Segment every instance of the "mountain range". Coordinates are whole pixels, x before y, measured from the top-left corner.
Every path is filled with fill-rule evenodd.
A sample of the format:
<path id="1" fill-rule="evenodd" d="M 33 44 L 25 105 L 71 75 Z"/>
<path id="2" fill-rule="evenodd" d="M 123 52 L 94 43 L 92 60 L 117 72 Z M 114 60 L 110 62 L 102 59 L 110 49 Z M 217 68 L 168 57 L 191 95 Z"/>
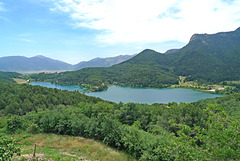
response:
<path id="1" fill-rule="evenodd" d="M 180 49 L 175 50 L 166 54 L 163 54 L 150 49 L 146 49 L 134 57 L 119 64 L 106 68 L 87 68 L 71 72 L 66 72 L 56 75 L 35 75 L 34 78 L 41 81 L 47 78 L 59 83 L 72 84 L 82 84 L 101 85 L 102 83 L 109 84 L 114 84 L 143 87 L 162 87 L 177 83 L 179 80 L 179 76 L 185 76 L 187 80 L 191 80 L 201 82 L 220 83 L 218 82 L 229 80 L 240 80 L 240 27 L 234 31 L 228 32 L 222 32 L 214 34 L 194 34 L 187 45 Z"/>
<path id="2" fill-rule="evenodd" d="M 83 68 L 92 67 L 109 67 L 113 65 L 118 64 L 127 60 L 135 56 L 136 55 L 120 55 L 115 57 L 101 58 L 96 58 L 89 61 L 84 61 L 79 63 L 75 65 L 74 66 L 74 70 L 78 70 Z"/>
<path id="3" fill-rule="evenodd" d="M 21 56 L 14 56 L 4 57 L 0 58 L 0 71 L 10 71 L 19 72 L 38 71 L 49 71 L 66 70 L 70 70 L 72 69 L 72 65 L 66 63 L 61 61 L 52 59 L 40 55 L 38 56 L 37 56 L 29 58 Z"/>
<path id="4" fill-rule="evenodd" d="M 96 58 L 89 61 L 84 61 L 74 65 L 69 64 L 62 61 L 56 60 L 39 55 L 34 57 L 29 58 L 22 56 L 12 56 L 4 57 L 0 58 L 0 71 L 22 72 L 31 72 L 52 71 L 62 71 L 77 70 L 88 67 L 109 67 L 115 64 L 117 64 L 127 60 L 133 57 L 135 55 L 122 55 L 114 57 L 102 58 Z"/>

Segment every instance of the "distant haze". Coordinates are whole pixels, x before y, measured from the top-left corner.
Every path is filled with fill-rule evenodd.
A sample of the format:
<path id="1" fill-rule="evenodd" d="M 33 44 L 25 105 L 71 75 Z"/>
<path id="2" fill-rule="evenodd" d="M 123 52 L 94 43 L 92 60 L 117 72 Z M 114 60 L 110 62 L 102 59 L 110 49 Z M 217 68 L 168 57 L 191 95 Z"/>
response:
<path id="1" fill-rule="evenodd" d="M 116 57 L 102 58 L 96 58 L 92 60 L 88 61 L 80 62 L 78 64 L 74 65 L 66 63 L 62 61 L 56 60 L 39 55 L 37 56 L 28 58 L 23 56 L 14 56 L 4 57 L 0 58 L 0 71 L 11 71 L 25 73 L 32 73 L 47 72 L 51 73 L 52 72 L 59 72 L 72 70 L 76 70 L 88 67 L 109 67 L 115 64 L 117 64 L 127 60 L 133 57 L 135 55 L 121 55 Z"/>
<path id="2" fill-rule="evenodd" d="M 163 53 L 170 49 L 181 48 L 187 44 L 191 36 L 196 33 L 207 33 L 212 34 L 221 31 L 230 31 L 239 27 L 240 7 L 240 1 L 238 0 L 174 0 L 167 1 L 161 0 L 0 0 L 0 45 L 1 43 L 0 57 L 21 55 L 27 57 L 32 57 L 36 55 L 42 55 L 69 63 L 74 64 L 99 57 L 103 58 L 121 55 L 129 55 L 138 53 L 147 48 Z"/>

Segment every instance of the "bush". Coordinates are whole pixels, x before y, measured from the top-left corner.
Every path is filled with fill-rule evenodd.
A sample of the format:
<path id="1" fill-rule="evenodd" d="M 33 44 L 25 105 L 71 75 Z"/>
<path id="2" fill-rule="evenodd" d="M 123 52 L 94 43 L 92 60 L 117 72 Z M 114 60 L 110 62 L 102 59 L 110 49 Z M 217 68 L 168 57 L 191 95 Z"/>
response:
<path id="1" fill-rule="evenodd" d="M 239 139 L 240 134 L 239 129 L 240 125 L 239 118 L 231 116 L 225 112 L 221 108 L 211 105 L 205 110 L 208 112 L 209 116 L 206 123 L 208 128 L 199 127 L 201 126 L 189 127 L 188 125 L 180 124 L 175 124 L 175 126 L 178 126 L 182 129 L 178 131 L 179 138 L 178 136 L 177 141 L 175 144 L 176 148 L 175 151 L 181 160 L 213 160 L 240 160 L 240 137 Z"/>
<path id="2" fill-rule="evenodd" d="M 20 155 L 20 148 L 16 146 L 16 144 L 15 140 L 12 139 L 12 138 L 5 136 L 1 137 L 0 138 L 0 160 L 3 161 L 7 161 L 12 159 L 10 158 L 12 158 L 14 154 Z"/>
<path id="3" fill-rule="evenodd" d="M 40 132 L 39 126 L 35 124 L 31 124 L 27 129 L 28 133 L 32 134 L 36 134 Z"/>
<path id="4" fill-rule="evenodd" d="M 7 131 L 7 132 L 12 133 L 14 133 L 20 130 L 21 128 L 22 130 L 23 124 L 22 120 L 20 116 L 12 116 L 11 118 L 7 120 L 7 129 L 6 127 Z"/>

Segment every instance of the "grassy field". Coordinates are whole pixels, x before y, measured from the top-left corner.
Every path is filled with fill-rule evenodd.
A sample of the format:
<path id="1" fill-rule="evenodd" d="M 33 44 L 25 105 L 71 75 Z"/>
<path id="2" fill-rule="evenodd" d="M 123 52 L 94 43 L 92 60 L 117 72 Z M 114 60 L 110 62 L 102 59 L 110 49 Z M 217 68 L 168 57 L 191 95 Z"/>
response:
<path id="1" fill-rule="evenodd" d="M 197 82 L 193 81 L 185 81 L 186 77 L 181 76 L 180 75 L 179 80 L 180 78 L 179 85 L 172 85 L 171 88 L 190 88 L 201 91 L 206 92 L 214 92 L 214 94 L 216 90 L 223 90 L 228 87 L 230 86 L 215 84 L 210 84 L 212 85 L 207 84 L 203 84 L 199 85 Z"/>
<path id="2" fill-rule="evenodd" d="M 34 151 L 34 147 L 36 143 L 36 160 L 41 160 L 45 161 L 46 160 L 63 161 L 82 160 L 86 161 L 99 160 L 103 161 L 107 160 L 116 161 L 133 161 L 136 159 L 131 158 L 128 154 L 109 147 L 102 143 L 91 139 L 87 139 L 80 137 L 64 136 L 52 134 L 39 134 L 35 135 L 23 134 L 19 134 L 13 136 L 21 147 L 21 156 L 15 156 L 12 160 L 32 160 Z"/>
<path id="3" fill-rule="evenodd" d="M 26 80 L 17 78 L 13 78 L 16 83 L 19 84 L 23 84 L 29 82 Z"/>

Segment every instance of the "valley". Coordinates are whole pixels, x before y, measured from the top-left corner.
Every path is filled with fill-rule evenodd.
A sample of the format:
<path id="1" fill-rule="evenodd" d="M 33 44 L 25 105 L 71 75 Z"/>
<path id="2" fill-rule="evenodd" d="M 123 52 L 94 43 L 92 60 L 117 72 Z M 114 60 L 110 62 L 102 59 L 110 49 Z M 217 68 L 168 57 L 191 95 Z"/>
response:
<path id="1" fill-rule="evenodd" d="M 222 87 L 216 87 L 225 81 L 236 81 L 240 80 L 240 66 L 239 62 L 240 40 L 240 27 L 234 31 L 222 33 L 218 33 L 210 35 L 206 34 L 197 34 L 193 35 L 188 44 L 182 48 L 175 51 L 175 52 L 168 54 L 164 54 L 148 49 L 144 50 L 132 58 L 124 62 L 108 67 L 85 68 L 81 70 L 50 74 L 44 73 L 30 75 L 25 79 L 32 79 L 32 81 L 49 81 L 58 84 L 76 84 L 81 86 L 85 86 L 93 91 L 97 91 L 106 90 L 111 85 L 116 85 L 134 87 L 140 87 L 161 88 L 173 86 L 177 85 L 185 87 L 191 87 L 210 90 L 217 89 L 217 91 L 222 90 Z M 184 82 L 182 82 L 181 78 L 184 78 Z M 192 82 L 191 84 L 187 84 L 186 82 Z"/>
<path id="2" fill-rule="evenodd" d="M 150 49 L 144 50 L 132 58 L 110 67 L 97 67 L 85 68 L 75 71 L 69 71 L 57 73 L 43 73 L 24 75 L 13 72 L 0 72 L 0 144 L 1 148 L 0 157 L 6 160 L 12 159 L 21 160 L 32 159 L 33 145 L 37 145 L 37 157 L 47 160 L 136 160 L 239 160 L 240 152 L 239 123 L 240 111 L 240 62 L 240 28 L 234 31 L 209 35 L 205 34 L 193 35 L 189 43 L 183 48 L 163 54 Z M 128 100 L 117 100 L 107 99 L 115 95 L 116 98 L 124 97 Z M 208 91 L 204 93 L 185 88 L 190 88 Z M 99 94 L 107 94 L 105 98 L 97 98 Z M 133 101 L 133 97 L 138 97 L 138 101 Z M 171 99 L 162 100 L 166 96 Z M 199 99 L 191 99 L 195 95 Z M 82 94 L 87 91 L 91 93 Z M 29 79 L 29 83 L 24 82 Z"/>
<path id="3" fill-rule="evenodd" d="M 156 0 L 45 0 L 0 0 L 0 42 L 1 46 L 0 55 L 0 161 L 240 161 L 240 18 L 240 0 L 191 1 L 187 0 L 172 1 Z"/>

